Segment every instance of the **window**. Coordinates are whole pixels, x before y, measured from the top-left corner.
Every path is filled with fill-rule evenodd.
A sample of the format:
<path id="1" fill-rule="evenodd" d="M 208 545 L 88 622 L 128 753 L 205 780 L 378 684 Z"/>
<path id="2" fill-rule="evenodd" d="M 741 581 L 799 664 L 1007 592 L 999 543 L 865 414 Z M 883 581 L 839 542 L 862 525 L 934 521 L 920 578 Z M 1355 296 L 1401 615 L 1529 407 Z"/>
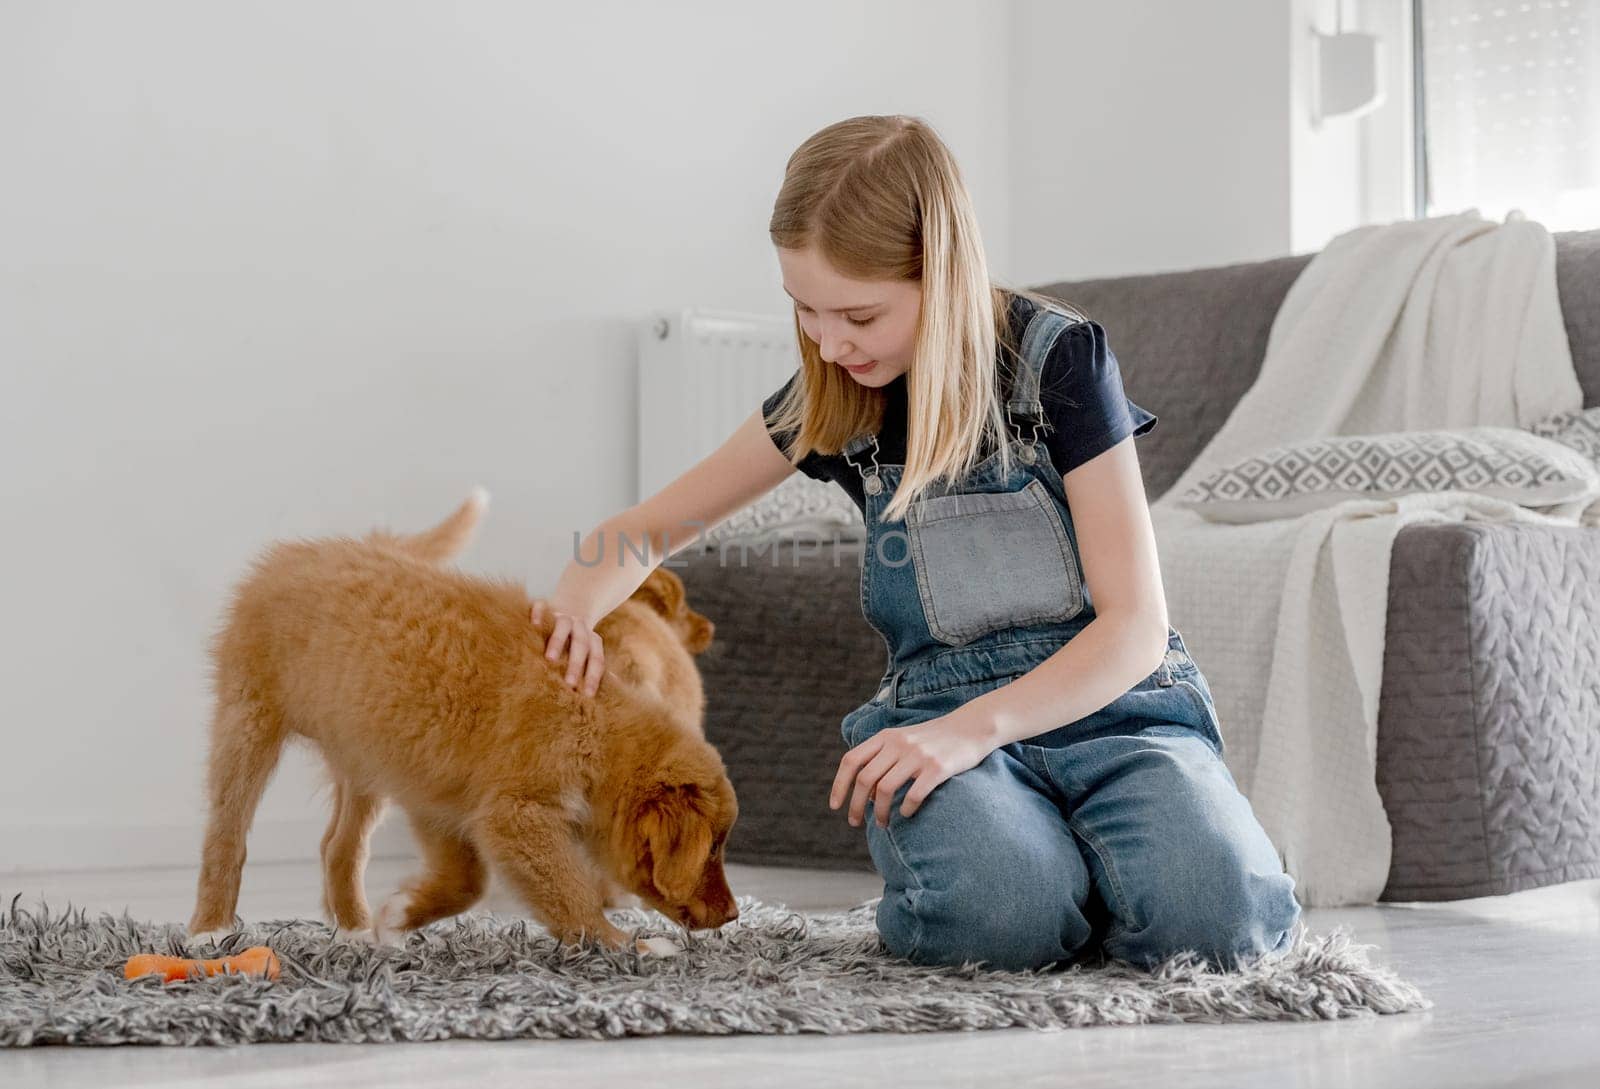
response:
<path id="1" fill-rule="evenodd" d="M 1501 221 L 1507 212 L 1517 208 L 1552 231 L 1600 228 L 1600 0 L 1413 0 L 1416 63 L 1418 215 L 1448 214 L 1476 207 L 1485 217 Z"/>

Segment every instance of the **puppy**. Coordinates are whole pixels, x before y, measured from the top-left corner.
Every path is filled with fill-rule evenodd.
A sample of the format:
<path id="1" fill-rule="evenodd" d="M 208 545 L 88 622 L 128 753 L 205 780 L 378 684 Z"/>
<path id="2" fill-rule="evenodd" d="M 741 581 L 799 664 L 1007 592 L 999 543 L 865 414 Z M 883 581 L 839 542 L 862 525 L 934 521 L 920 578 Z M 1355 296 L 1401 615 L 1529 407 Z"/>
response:
<path id="1" fill-rule="evenodd" d="M 689 608 L 682 579 L 667 568 L 654 567 L 632 595 L 598 622 L 595 629 L 605 647 L 606 670 L 601 679 L 602 687 L 613 675 L 655 692 L 673 709 L 678 720 L 692 727 L 703 738 L 705 701 L 701 676 L 692 658 L 709 648 L 716 628 L 712 621 Z M 608 877 L 601 882 L 604 907 L 641 906 L 641 901 Z M 549 631 L 540 629 L 547 640 Z"/>
<path id="2" fill-rule="evenodd" d="M 592 698 L 566 686 L 563 669 L 540 652 L 550 630 L 530 629 L 531 599 L 516 581 L 474 577 L 440 565 L 464 548 L 488 500 L 481 488 L 454 515 L 427 532 L 280 542 L 269 547 L 238 586 L 210 646 L 214 699 L 207 784 L 209 812 L 191 934 L 200 937 L 232 926 L 249 824 L 286 740 L 297 736 L 319 749 L 334 779 L 334 814 L 322 841 L 325 909 L 340 930 L 383 940 L 469 908 L 483 894 L 490 866 L 560 941 L 626 948 L 630 938 L 603 915 L 605 898 L 618 887 L 689 929 L 717 928 L 739 915 L 723 869 L 723 845 L 737 817 L 737 802 L 720 757 L 703 737 L 703 698 L 665 642 L 644 643 L 638 658 L 628 657 L 629 633 L 652 622 L 629 613 L 617 630 L 624 668 L 657 683 L 655 690 L 609 672 Z M 387 799 L 403 808 L 424 854 L 425 870 L 373 917 L 362 890 L 368 837 Z M 685 648 L 710 637 L 679 599 L 660 616 Z M 658 940 L 633 944 L 641 952 L 675 952 Z M 658 580 L 642 597 L 652 608 L 660 587 L 672 585 Z"/>
<path id="3" fill-rule="evenodd" d="M 614 673 L 630 683 L 651 690 L 669 704 L 683 721 L 692 722 L 703 737 L 705 702 L 701 677 L 692 657 L 705 651 L 713 640 L 715 624 L 688 606 L 682 579 L 666 567 L 653 568 L 633 594 L 598 622 L 595 629 L 601 637 L 608 672 L 600 684 L 608 683 L 606 677 Z"/>

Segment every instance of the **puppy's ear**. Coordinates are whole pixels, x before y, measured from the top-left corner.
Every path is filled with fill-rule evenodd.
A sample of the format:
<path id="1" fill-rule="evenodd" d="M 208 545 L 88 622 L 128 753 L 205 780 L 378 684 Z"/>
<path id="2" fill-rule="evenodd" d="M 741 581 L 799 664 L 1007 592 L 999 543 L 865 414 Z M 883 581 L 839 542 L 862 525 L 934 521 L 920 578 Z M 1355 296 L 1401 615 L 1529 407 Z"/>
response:
<path id="1" fill-rule="evenodd" d="M 697 655 L 704 652 L 710 645 L 714 637 L 715 627 L 714 623 L 699 613 L 688 610 L 689 632 L 686 645 L 690 652 Z"/>
<path id="2" fill-rule="evenodd" d="M 631 596 L 648 604 L 663 616 L 671 617 L 683 606 L 685 592 L 681 579 L 671 571 L 659 566 L 652 570 Z"/>
<path id="3" fill-rule="evenodd" d="M 649 854 L 653 883 L 666 899 L 680 903 L 691 899 L 700 885 L 712 842 L 711 829 L 702 807 L 702 796 L 697 783 L 667 785 L 641 805 L 636 817 L 639 840 Z"/>

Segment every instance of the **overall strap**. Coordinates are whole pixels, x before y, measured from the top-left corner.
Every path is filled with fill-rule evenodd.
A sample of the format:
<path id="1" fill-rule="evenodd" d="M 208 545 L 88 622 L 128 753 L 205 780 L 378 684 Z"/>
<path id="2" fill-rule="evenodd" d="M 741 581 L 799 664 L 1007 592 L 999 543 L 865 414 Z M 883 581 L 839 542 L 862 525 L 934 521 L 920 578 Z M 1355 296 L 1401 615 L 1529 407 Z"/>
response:
<path id="1" fill-rule="evenodd" d="M 876 434 L 864 432 L 850 439 L 840 452 L 847 457 L 859 453 L 868 447 L 876 444 Z"/>
<path id="2" fill-rule="evenodd" d="M 1015 384 L 1005 408 L 1020 445 L 1023 461 L 1030 464 L 1041 454 L 1038 446 L 1041 434 L 1051 430 L 1040 395 L 1042 373 L 1051 349 L 1065 330 L 1083 320 L 1081 315 L 1041 306 L 1035 312 L 1025 328 L 1020 345 L 1021 362 Z M 1031 437 L 1023 436 L 1020 420 L 1027 420 L 1031 425 Z"/>
<path id="3" fill-rule="evenodd" d="M 1014 416 L 1029 417 L 1042 423 L 1045 415 L 1040 395 L 1041 376 L 1047 358 L 1057 339 L 1066 329 L 1082 320 L 1081 316 L 1069 314 L 1052 308 L 1039 307 L 1027 323 L 1020 345 L 1021 364 L 1015 386 L 1007 403 L 1007 411 Z"/>

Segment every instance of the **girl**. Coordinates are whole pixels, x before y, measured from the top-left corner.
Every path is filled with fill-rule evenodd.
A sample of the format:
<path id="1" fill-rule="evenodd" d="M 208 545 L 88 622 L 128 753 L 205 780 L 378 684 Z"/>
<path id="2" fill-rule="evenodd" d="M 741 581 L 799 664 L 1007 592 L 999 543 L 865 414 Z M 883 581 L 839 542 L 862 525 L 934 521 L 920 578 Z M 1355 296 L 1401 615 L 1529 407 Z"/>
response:
<path id="1" fill-rule="evenodd" d="M 1095 951 L 1146 966 L 1187 949 L 1225 966 L 1288 946 L 1300 910 L 1276 852 L 1226 768 L 1211 690 L 1167 619 L 1157 553 L 1133 441 L 1158 419 L 1127 399 L 1103 329 L 1049 297 L 992 286 L 969 197 L 950 152 L 920 118 L 865 115 L 825 127 L 791 156 L 770 224 L 786 291 L 794 301 L 802 367 L 716 451 L 650 499 L 602 523 L 578 549 L 605 562 L 568 565 L 547 604 L 558 616 L 545 652 L 552 660 L 568 649 L 567 683 L 596 691 L 605 657 L 593 625 L 628 596 L 648 572 L 633 548 L 604 553 L 606 537 L 664 541 L 650 567 L 683 547 L 664 538 L 690 524 L 716 525 L 796 470 L 841 484 L 861 506 L 868 532 L 860 583 L 864 615 L 886 642 L 889 664 L 877 694 L 842 720 L 845 752 L 828 803 L 867 828 L 869 851 L 885 883 L 876 925 L 890 952 L 926 965 L 982 961 L 1001 969 L 1039 968 Z"/>

